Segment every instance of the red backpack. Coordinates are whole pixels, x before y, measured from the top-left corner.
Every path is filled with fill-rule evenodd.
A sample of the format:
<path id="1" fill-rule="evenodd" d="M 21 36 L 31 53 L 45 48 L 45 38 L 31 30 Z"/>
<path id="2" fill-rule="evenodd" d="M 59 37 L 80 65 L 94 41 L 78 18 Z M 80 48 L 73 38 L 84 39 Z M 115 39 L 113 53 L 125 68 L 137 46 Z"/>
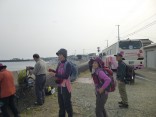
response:
<path id="1" fill-rule="evenodd" d="M 116 87 L 116 82 L 114 78 L 113 77 L 113 71 L 108 68 L 105 67 L 103 68 L 102 69 L 107 76 L 111 79 L 111 83 L 109 85 L 106 89 L 107 92 L 114 92 Z M 94 73 L 93 75 L 92 73 L 93 80 L 95 84 L 98 84 L 99 89 L 104 83 L 104 81 L 98 77 L 98 74 Z"/>
<path id="2" fill-rule="evenodd" d="M 110 69 L 106 67 L 104 67 L 103 70 L 107 76 L 111 79 L 111 83 L 110 84 L 107 88 L 106 90 L 109 92 L 114 92 L 116 87 L 116 81 L 113 76 L 113 71 Z"/>

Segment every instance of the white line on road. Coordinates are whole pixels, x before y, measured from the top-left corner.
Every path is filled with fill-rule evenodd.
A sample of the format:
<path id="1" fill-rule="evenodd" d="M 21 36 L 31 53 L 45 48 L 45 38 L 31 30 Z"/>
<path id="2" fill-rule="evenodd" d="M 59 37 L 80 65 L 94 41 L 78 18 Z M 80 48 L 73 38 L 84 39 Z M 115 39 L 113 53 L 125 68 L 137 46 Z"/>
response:
<path id="1" fill-rule="evenodd" d="M 150 80 L 146 78 L 136 75 L 137 78 L 141 79 L 152 82 L 156 82 L 156 81 Z"/>

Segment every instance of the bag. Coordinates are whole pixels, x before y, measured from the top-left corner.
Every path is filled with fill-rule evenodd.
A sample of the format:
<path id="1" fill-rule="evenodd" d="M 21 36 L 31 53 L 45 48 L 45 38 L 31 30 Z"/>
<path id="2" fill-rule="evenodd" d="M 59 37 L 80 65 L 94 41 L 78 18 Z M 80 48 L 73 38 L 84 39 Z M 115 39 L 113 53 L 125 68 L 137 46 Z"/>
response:
<path id="1" fill-rule="evenodd" d="M 106 67 L 104 68 L 103 69 L 103 70 L 107 76 L 111 79 L 110 85 L 108 86 L 106 90 L 109 92 L 114 92 L 116 87 L 116 81 L 113 76 L 113 71 L 110 69 Z"/>
<path id="2" fill-rule="evenodd" d="M 116 82 L 113 76 L 113 71 L 108 68 L 102 68 L 102 70 L 111 80 L 110 84 L 109 85 L 105 90 L 108 92 L 114 92 L 116 87 Z M 97 76 L 99 75 L 95 73 L 93 74 L 92 75 L 93 79 L 95 84 L 98 84 L 98 88 L 102 87 L 102 86 L 104 83 L 104 81 Z"/>
<path id="3" fill-rule="evenodd" d="M 64 71 L 66 71 L 66 67 L 68 63 L 71 65 L 70 79 L 71 82 L 75 81 L 78 75 L 78 69 L 77 65 L 73 63 L 70 61 L 66 61 L 64 65 Z"/>
<path id="4" fill-rule="evenodd" d="M 124 81 L 126 84 L 132 83 L 133 82 L 134 83 L 135 74 L 134 67 L 126 64 L 123 62 L 126 66 L 126 73 Z"/>
<path id="5" fill-rule="evenodd" d="M 51 95 L 55 93 L 55 88 L 51 87 L 53 86 L 48 86 L 46 87 L 45 88 L 45 94 L 47 95 Z"/>

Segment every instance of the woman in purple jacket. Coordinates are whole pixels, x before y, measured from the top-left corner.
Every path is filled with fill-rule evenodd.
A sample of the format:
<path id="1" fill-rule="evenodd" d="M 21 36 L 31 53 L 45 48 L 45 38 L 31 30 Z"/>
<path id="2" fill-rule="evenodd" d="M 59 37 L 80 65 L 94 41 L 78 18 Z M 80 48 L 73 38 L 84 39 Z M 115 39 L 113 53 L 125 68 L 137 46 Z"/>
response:
<path id="1" fill-rule="evenodd" d="M 103 61 L 98 57 L 92 60 L 92 75 L 95 86 L 96 98 L 96 117 L 108 117 L 104 106 L 105 106 L 108 96 L 108 91 L 107 93 L 106 89 L 109 85 L 111 81 L 111 79 L 106 75 L 102 69 L 103 67 Z"/>

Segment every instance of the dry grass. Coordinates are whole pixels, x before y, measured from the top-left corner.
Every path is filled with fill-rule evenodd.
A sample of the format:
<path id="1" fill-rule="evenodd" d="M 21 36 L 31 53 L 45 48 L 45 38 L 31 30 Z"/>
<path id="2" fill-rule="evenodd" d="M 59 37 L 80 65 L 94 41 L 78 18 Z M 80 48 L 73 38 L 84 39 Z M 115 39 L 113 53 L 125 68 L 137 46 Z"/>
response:
<path id="1" fill-rule="evenodd" d="M 91 74 L 89 70 L 87 70 L 85 71 L 81 73 L 80 72 L 79 78 L 90 78 L 91 76 Z"/>

